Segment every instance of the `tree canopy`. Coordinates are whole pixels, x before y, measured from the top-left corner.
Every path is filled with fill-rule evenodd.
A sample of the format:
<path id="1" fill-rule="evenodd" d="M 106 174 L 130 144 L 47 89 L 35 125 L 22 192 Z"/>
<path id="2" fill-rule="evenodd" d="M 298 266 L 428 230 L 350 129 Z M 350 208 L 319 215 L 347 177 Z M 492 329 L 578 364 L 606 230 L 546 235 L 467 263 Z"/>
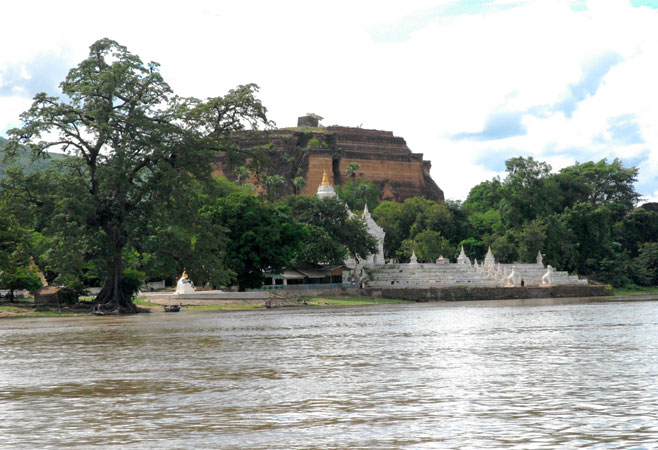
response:
<path id="1" fill-rule="evenodd" d="M 201 216 L 209 218 L 211 224 L 223 227 L 227 236 L 226 251 L 226 264 L 233 272 L 232 278 L 237 282 L 240 290 L 261 286 L 265 272 L 279 273 L 291 264 L 295 257 L 299 242 L 303 235 L 303 228 L 294 222 L 284 206 L 265 203 L 251 194 L 237 192 L 224 197 L 217 198 L 214 204 L 203 209 Z"/>
<path id="2" fill-rule="evenodd" d="M 325 263 L 342 264 L 347 256 L 358 258 L 365 258 L 376 251 L 376 241 L 367 231 L 364 221 L 359 216 L 350 217 L 345 204 L 339 198 L 319 198 L 315 196 L 290 196 L 282 199 L 282 203 L 286 205 L 295 221 L 304 226 L 304 233 L 301 238 L 299 252 L 296 258 L 297 262 Z"/>

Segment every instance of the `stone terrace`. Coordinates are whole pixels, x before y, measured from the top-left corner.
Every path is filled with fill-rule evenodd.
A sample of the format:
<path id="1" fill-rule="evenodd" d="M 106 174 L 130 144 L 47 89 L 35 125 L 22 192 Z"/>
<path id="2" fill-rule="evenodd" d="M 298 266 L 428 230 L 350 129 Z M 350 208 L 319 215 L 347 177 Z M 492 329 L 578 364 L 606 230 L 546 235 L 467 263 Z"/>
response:
<path id="1" fill-rule="evenodd" d="M 371 270 L 371 280 L 366 284 L 370 288 L 419 288 L 434 287 L 438 288 L 459 286 L 482 287 L 494 287 L 499 286 L 498 281 L 490 277 L 484 272 L 477 270 L 472 265 L 462 264 L 390 264 L 374 266 Z"/>
<path id="2" fill-rule="evenodd" d="M 498 264 L 487 266 L 467 263 L 463 264 L 436 264 L 410 263 L 408 264 L 396 264 L 378 265 L 370 267 L 370 276 L 367 284 L 367 288 L 385 288 L 389 289 L 408 288 L 441 288 L 461 286 L 484 288 L 495 287 L 508 287 L 519 286 L 522 279 L 525 286 L 542 286 L 542 278 L 547 272 L 547 268 L 540 263 L 528 264 Z M 550 286 L 564 286 L 587 285 L 587 280 L 582 280 L 575 276 L 563 271 L 553 271 Z M 514 285 L 508 278 L 514 269 Z"/>

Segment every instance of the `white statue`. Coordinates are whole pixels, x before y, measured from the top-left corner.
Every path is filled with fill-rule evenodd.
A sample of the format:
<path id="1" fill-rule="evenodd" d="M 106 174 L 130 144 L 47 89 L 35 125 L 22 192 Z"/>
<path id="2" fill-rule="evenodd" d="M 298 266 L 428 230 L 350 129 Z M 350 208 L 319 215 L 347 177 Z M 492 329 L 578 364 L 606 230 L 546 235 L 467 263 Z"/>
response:
<path id="1" fill-rule="evenodd" d="M 551 265 L 548 265 L 546 274 L 543 275 L 541 280 L 541 284 L 545 286 L 548 286 L 553 285 L 553 269 Z"/>
<path id="2" fill-rule="evenodd" d="M 515 266 L 512 266 L 512 270 L 510 274 L 507 278 L 506 285 L 508 287 L 516 287 L 519 282 L 519 276 L 515 271 Z"/>
<path id="3" fill-rule="evenodd" d="M 410 259 L 410 263 L 408 263 L 412 265 L 416 265 L 418 264 L 416 255 L 415 254 L 415 250 L 412 250 L 412 255 Z"/>
<path id="4" fill-rule="evenodd" d="M 543 257 L 541 253 L 541 251 L 538 251 L 537 259 L 536 260 L 537 264 L 542 266 L 543 268 Z"/>
<path id="5" fill-rule="evenodd" d="M 183 273 L 177 283 L 176 292 L 177 295 L 194 293 L 195 291 L 193 282 L 189 278 L 185 269 Z"/>

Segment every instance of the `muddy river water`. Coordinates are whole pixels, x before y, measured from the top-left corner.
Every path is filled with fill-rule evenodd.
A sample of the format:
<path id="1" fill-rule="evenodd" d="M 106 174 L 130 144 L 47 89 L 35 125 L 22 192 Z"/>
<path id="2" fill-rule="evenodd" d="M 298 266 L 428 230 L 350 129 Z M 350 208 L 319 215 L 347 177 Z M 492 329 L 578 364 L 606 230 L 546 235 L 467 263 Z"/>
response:
<path id="1" fill-rule="evenodd" d="M 531 449 L 580 448 L 658 448 L 658 302 L 582 302 L 530 301 L 526 302 L 478 302 L 315 309 L 281 309 L 260 311 L 156 313 L 125 317 L 89 317 L 0 320 L 0 449 L 55 448 L 269 448 L 508 448 Z"/>

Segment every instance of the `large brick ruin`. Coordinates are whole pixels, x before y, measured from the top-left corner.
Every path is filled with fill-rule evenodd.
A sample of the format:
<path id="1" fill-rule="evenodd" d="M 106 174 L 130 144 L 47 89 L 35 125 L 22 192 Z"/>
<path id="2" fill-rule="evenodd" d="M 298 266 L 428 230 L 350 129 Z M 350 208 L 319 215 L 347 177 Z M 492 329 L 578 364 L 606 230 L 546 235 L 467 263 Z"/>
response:
<path id="1" fill-rule="evenodd" d="M 306 183 L 303 194 L 314 194 L 322 179 L 323 171 L 326 170 L 332 184 L 341 185 L 348 181 L 346 173 L 349 162 L 359 164 L 359 174 L 378 185 L 381 199 L 399 201 L 419 195 L 440 202 L 445 201 L 443 192 L 430 177 L 431 162 L 423 160 L 423 155 L 411 152 L 403 138 L 394 136 L 392 132 L 339 126 L 318 127 L 308 125 L 308 117 L 301 117 L 298 127 L 263 131 L 245 131 L 235 137 L 236 152 L 232 152 L 232 158 L 226 153 L 219 153 L 213 168 L 215 175 L 226 176 L 229 180 L 236 181 L 236 168 L 243 166 L 250 168 L 251 175 L 244 181 L 255 185 L 260 189 L 258 179 L 268 175 L 281 175 L 286 181 L 278 187 L 278 193 L 283 195 L 296 193 L 292 180 L 296 177 L 303 177 Z"/>

